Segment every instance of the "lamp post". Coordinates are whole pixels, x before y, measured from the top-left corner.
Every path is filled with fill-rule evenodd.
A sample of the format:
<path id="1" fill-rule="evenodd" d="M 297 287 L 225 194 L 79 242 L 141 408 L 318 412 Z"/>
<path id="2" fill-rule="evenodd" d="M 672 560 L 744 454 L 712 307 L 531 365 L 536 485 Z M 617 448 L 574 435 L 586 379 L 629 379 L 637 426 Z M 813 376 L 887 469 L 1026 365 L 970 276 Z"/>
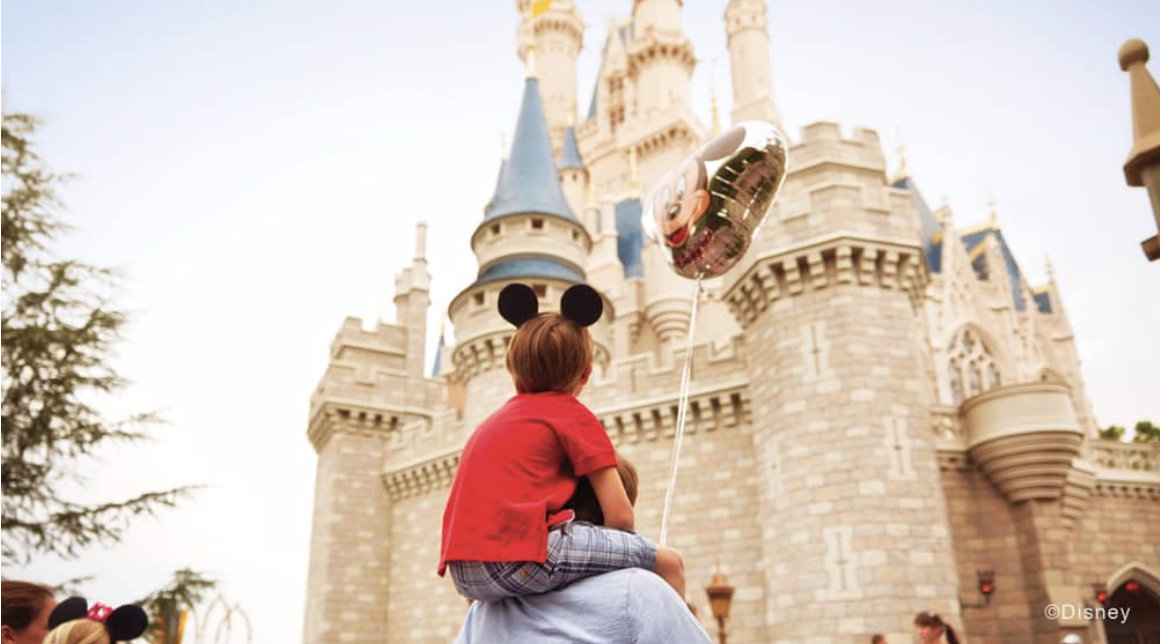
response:
<path id="1" fill-rule="evenodd" d="M 726 644 L 726 621 L 729 615 L 732 599 L 735 589 L 729 584 L 724 574 L 718 570 L 714 574 L 709 585 L 705 589 L 709 599 L 711 610 L 718 623 L 718 630 L 719 644 Z"/>

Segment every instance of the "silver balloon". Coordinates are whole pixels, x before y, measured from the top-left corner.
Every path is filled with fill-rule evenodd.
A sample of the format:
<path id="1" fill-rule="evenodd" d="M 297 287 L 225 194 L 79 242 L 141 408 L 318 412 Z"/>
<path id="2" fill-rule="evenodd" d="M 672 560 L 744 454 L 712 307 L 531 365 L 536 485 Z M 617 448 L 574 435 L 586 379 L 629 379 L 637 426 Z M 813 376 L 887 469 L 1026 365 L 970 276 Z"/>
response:
<path id="1" fill-rule="evenodd" d="M 739 124 L 710 141 L 660 180 L 651 192 L 642 216 L 644 229 L 661 247 L 666 260 L 677 274 L 690 279 L 710 278 L 722 275 L 735 265 L 747 251 L 784 181 L 788 159 L 788 150 L 784 135 L 773 125 L 758 121 L 747 121 Z"/>

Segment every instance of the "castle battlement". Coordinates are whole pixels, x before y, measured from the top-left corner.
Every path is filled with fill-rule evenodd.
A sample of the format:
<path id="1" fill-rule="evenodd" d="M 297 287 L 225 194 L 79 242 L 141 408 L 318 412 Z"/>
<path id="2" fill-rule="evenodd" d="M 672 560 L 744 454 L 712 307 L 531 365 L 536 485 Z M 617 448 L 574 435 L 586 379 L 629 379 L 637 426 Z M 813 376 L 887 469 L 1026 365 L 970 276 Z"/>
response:
<path id="1" fill-rule="evenodd" d="M 851 137 L 847 138 L 843 136 L 840 124 L 833 122 L 818 122 L 805 126 L 801 131 L 801 137 L 790 149 L 790 173 L 800 172 L 823 163 L 832 163 L 885 173 L 885 161 L 879 137 L 875 130 L 861 127 L 855 128 Z"/>
<path id="2" fill-rule="evenodd" d="M 380 322 L 371 330 L 365 329 L 363 319 L 355 317 L 346 317 L 330 346 L 330 355 L 332 359 L 349 359 L 349 356 L 363 352 L 397 355 L 405 355 L 407 348 L 407 329 L 401 326 Z"/>
<path id="3" fill-rule="evenodd" d="M 841 235 L 817 239 L 763 256 L 729 287 L 723 298 L 738 321 L 744 326 L 754 323 L 764 310 L 781 298 L 796 296 L 808 291 L 818 291 L 835 285 L 853 284 L 906 291 L 915 306 L 924 298 L 928 275 L 922 269 L 921 249 L 905 240 L 891 241 L 859 238 Z"/>

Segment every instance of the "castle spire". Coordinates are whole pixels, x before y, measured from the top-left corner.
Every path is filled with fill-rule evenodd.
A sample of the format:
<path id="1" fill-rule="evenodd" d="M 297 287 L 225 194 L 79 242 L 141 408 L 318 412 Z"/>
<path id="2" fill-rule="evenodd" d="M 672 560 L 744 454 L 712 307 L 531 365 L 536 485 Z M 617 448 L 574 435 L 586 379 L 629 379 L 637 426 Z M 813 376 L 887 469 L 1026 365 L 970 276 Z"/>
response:
<path id="1" fill-rule="evenodd" d="M 517 51 L 520 58 L 524 60 L 528 76 L 540 78 L 541 98 L 553 152 L 558 153 L 563 142 L 565 128 L 572 123 L 577 112 L 577 61 L 583 41 L 584 24 L 573 0 L 515 0 L 521 16 L 518 32 Z"/>
<path id="2" fill-rule="evenodd" d="M 539 81 L 532 76 L 526 80 L 524 95 L 509 157 L 498 180 L 496 190 L 485 217 L 488 220 L 518 213 L 536 213 L 576 220 L 564 197 L 556 171 L 539 92 Z"/>
<path id="3" fill-rule="evenodd" d="M 726 8 L 725 17 L 734 98 L 731 116 L 733 122 L 754 119 L 767 121 L 780 126 L 780 117 L 774 105 L 770 58 L 770 50 L 766 4 L 764 0 L 731 0 Z"/>

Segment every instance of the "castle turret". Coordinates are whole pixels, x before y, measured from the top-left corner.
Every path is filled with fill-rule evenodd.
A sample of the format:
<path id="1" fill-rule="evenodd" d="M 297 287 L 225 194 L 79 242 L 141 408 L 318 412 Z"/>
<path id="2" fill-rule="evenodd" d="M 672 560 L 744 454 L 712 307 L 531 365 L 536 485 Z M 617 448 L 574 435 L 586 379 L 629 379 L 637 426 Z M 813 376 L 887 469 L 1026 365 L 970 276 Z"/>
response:
<path id="1" fill-rule="evenodd" d="M 497 296 L 505 285 L 515 282 L 529 283 L 541 299 L 541 310 L 553 309 L 568 286 L 585 281 L 584 268 L 592 243 L 588 232 L 569 206 L 560 185 L 548 137 L 538 80 L 533 77 L 527 79 L 512 149 L 485 215 L 472 237 L 472 247 L 480 267 L 476 281 L 452 299 L 449 309 L 457 341 L 452 357 L 458 381 L 465 385 L 464 424 L 473 428 L 514 391 L 505 367 L 506 347 L 514 330 L 496 312 Z M 597 337 L 598 351 L 606 353 Z"/>
<path id="2" fill-rule="evenodd" d="M 580 154 L 576 139 L 574 127 L 570 126 L 566 128 L 563 146 L 557 164 L 558 176 L 567 204 L 573 213 L 581 213 L 585 211 L 584 207 L 589 185 L 589 175 Z M 589 227 L 589 233 L 593 232 Z"/>
<path id="3" fill-rule="evenodd" d="M 540 93 L 553 151 L 560 152 L 564 139 L 565 129 L 574 122 L 577 114 L 577 58 L 583 42 L 584 24 L 573 0 L 553 0 L 543 9 L 544 1 L 516 0 L 522 19 L 519 27 L 517 46 L 519 58 L 529 66 L 528 74 L 541 78 Z"/>
<path id="4" fill-rule="evenodd" d="M 430 304 L 430 275 L 428 271 L 425 252 L 426 244 L 427 224 L 421 221 L 417 226 L 415 251 L 412 266 L 404 269 L 396 278 L 394 303 L 396 308 L 396 324 L 407 330 L 407 344 L 406 371 L 412 377 L 421 381 L 424 374 L 425 360 L 427 314 Z"/>
<path id="5" fill-rule="evenodd" d="M 826 640 L 843 644 L 862 642 L 867 632 L 905 633 L 918 610 L 931 610 L 960 627 L 957 575 L 943 490 L 929 482 L 939 480 L 938 459 L 929 419 L 931 393 L 923 360 L 918 308 L 925 283 L 921 245 L 910 200 L 886 186 L 884 161 L 876 133 L 860 129 L 848 140 L 834 123 L 809 125 L 789 155 L 794 159 L 779 201 L 779 216 L 767 221 L 750 253 L 754 260 L 726 275 L 726 299 L 744 330 L 759 471 L 770 473 L 760 492 L 763 556 L 758 568 L 765 571 L 767 641 L 808 641 L 829 614 L 843 617 Z"/>
<path id="6" fill-rule="evenodd" d="M 667 110 L 687 108 L 689 82 L 696 62 L 691 43 L 681 30 L 681 0 L 634 0 L 632 17 L 634 34 L 628 45 L 628 71 L 634 85 L 637 102 L 637 116 L 644 119 Z"/>
<path id="7" fill-rule="evenodd" d="M 780 117 L 774 105 L 773 96 L 766 4 L 764 0 L 731 0 L 725 11 L 725 20 L 732 78 L 733 96 L 732 121 L 736 123 L 743 120 L 758 119 L 780 125 Z"/>
<path id="8" fill-rule="evenodd" d="M 396 279 L 397 324 L 379 324 L 367 331 L 359 318 L 346 318 L 331 344 L 328 368 L 311 396 L 307 437 L 317 453 L 317 460 L 304 642 L 347 641 L 358 644 L 378 641 L 388 629 L 388 613 L 364 602 L 363 597 L 389 597 L 390 561 L 392 529 L 393 497 L 382 480 L 395 464 L 392 457 L 406 459 L 399 449 L 409 441 L 408 435 L 429 427 L 440 387 L 424 377 L 423 368 L 429 284 L 425 255 L 426 224 L 419 223 L 414 261 Z"/>

